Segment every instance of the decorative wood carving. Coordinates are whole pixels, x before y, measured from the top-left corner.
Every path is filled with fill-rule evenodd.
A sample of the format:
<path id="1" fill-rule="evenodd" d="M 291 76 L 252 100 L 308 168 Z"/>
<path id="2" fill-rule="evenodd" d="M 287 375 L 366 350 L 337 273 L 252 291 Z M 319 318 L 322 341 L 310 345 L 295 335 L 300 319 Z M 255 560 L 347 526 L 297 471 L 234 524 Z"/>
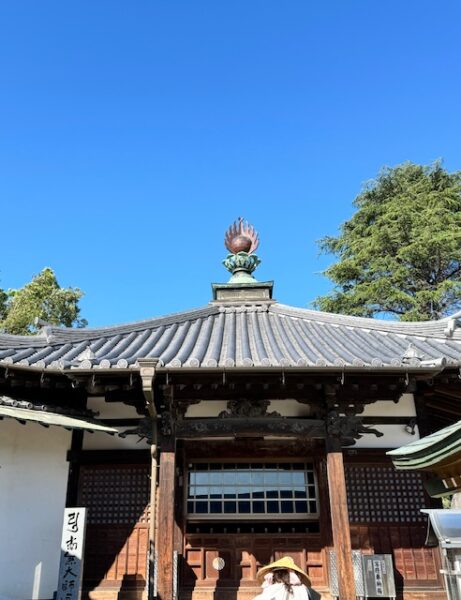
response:
<path id="1" fill-rule="evenodd" d="M 340 442 L 342 446 L 349 446 L 354 444 L 355 440 L 360 439 L 365 434 L 373 434 L 378 437 L 382 437 L 383 433 L 378 430 L 363 424 L 362 419 L 354 414 L 349 407 L 348 414 L 344 415 L 340 415 L 338 411 L 334 410 L 328 413 L 326 423 L 328 436 L 336 439 Z"/>
<path id="2" fill-rule="evenodd" d="M 176 438 L 181 439 L 205 437 L 236 436 L 244 436 L 261 437 L 267 435 L 287 435 L 295 437 L 306 437 L 324 439 L 326 435 L 324 420 L 310 419 L 260 418 L 227 417 L 219 419 L 187 419 L 176 423 Z"/>
<path id="3" fill-rule="evenodd" d="M 153 444 L 153 422 L 151 417 L 145 417 L 140 420 L 138 425 L 135 427 L 124 431 L 119 434 L 120 437 L 124 438 L 131 435 L 137 435 L 141 439 L 145 439 L 149 444 Z"/>
<path id="4" fill-rule="evenodd" d="M 274 417 L 281 418 L 281 414 L 275 411 L 267 412 L 267 410 L 270 404 L 270 400 L 258 399 L 260 400 L 251 400 L 244 398 L 238 398 L 240 399 L 229 400 L 227 404 L 227 410 L 220 413 L 218 418 L 231 418 L 240 417 L 251 418 Z"/>

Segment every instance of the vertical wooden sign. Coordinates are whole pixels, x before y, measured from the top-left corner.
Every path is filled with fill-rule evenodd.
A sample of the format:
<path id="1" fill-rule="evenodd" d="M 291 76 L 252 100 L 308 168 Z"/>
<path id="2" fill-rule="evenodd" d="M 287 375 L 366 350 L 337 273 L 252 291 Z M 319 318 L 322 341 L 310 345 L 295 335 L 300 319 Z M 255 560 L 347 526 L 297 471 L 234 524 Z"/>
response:
<path id="1" fill-rule="evenodd" d="M 86 508 L 66 508 L 64 512 L 64 517 L 61 547 L 61 554 L 59 571 L 58 586 L 56 600 L 79 600 L 81 596 L 81 587 L 83 568 L 83 557 L 85 537 L 86 519 Z"/>

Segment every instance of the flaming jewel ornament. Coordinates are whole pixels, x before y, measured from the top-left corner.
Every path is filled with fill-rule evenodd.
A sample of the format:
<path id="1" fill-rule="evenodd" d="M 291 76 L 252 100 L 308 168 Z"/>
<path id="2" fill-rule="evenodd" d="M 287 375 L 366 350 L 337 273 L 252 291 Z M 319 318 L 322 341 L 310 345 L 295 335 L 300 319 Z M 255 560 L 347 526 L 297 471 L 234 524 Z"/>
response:
<path id="1" fill-rule="evenodd" d="M 261 262 L 259 258 L 254 254 L 259 245 L 259 237 L 253 226 L 252 226 L 241 217 L 232 224 L 226 232 L 224 241 L 229 253 L 223 263 L 227 270 L 231 272 L 232 276 L 230 282 L 237 283 L 254 282 L 255 280 L 251 274 Z"/>

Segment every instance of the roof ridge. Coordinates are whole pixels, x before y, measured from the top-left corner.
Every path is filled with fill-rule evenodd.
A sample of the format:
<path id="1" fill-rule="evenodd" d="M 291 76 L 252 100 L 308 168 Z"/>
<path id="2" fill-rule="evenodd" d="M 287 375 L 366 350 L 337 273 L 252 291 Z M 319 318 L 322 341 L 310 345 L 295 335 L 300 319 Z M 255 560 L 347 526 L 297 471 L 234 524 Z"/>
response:
<path id="1" fill-rule="evenodd" d="M 369 329 L 397 333 L 419 335 L 425 337 L 436 337 L 446 340 L 447 338 L 445 331 L 447 319 L 445 318 L 437 320 L 427 321 L 393 321 L 389 320 L 340 314 L 295 307 L 278 303 L 274 303 L 268 311 L 311 320 L 318 322 L 354 327 L 362 329 Z M 461 339 L 460 331 L 451 337 L 457 339 Z"/>
<path id="2" fill-rule="evenodd" d="M 102 337 L 154 328 L 176 323 L 181 323 L 186 321 L 210 316 L 219 312 L 219 305 L 207 305 L 207 306 L 174 313 L 158 317 L 116 325 L 90 328 L 74 328 L 54 326 L 47 325 L 35 335 L 27 336 L 8 334 L 0 334 L 0 348 L 6 344 L 9 345 L 15 342 L 22 346 L 24 343 L 28 347 L 41 346 L 45 343 L 51 345 L 58 343 L 62 343 L 66 340 L 75 342 L 96 337 Z"/>

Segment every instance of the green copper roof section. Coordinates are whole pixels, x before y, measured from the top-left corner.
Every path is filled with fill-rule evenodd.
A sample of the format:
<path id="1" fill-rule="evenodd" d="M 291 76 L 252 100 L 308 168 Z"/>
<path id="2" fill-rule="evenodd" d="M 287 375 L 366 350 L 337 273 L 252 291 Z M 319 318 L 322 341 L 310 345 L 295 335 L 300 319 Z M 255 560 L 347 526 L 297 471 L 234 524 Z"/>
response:
<path id="1" fill-rule="evenodd" d="M 400 448 L 387 452 L 397 469 L 420 469 L 432 466 L 458 453 L 461 453 L 461 421 L 459 421 L 443 429 Z"/>

